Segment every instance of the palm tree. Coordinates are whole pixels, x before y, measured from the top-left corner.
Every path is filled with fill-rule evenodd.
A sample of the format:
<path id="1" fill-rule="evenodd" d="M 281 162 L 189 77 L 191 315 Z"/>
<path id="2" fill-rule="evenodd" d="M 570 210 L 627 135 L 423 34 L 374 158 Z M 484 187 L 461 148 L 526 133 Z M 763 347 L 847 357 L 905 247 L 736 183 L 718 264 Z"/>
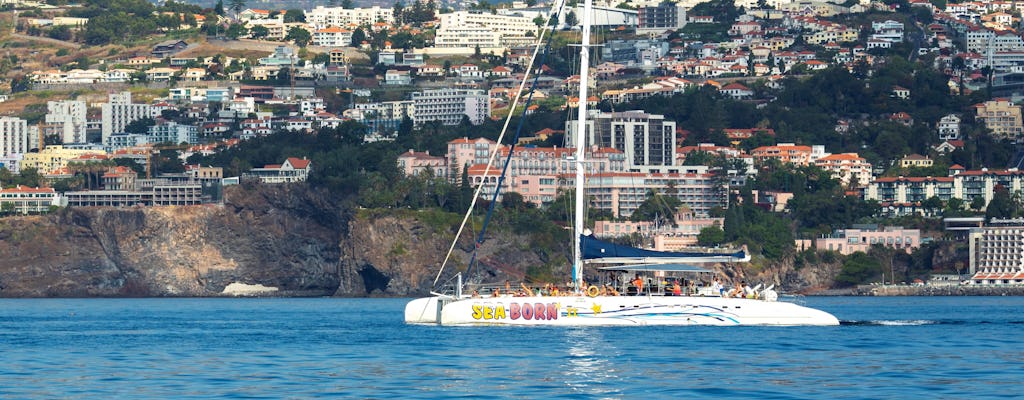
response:
<path id="1" fill-rule="evenodd" d="M 241 11 L 245 9 L 246 4 L 245 0 L 229 0 L 229 9 L 234 10 L 236 18 Z"/>

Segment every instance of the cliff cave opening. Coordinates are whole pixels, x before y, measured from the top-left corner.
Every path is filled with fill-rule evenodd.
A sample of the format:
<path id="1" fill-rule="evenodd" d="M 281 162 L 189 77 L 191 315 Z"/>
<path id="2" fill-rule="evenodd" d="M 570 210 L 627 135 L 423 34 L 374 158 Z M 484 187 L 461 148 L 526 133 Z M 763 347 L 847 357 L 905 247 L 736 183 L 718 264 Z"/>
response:
<path id="1" fill-rule="evenodd" d="M 387 288 L 387 287 L 391 279 L 371 265 L 366 265 L 357 272 L 361 277 L 364 283 L 364 286 L 367 294 L 371 294 L 375 290 L 379 290 L 383 293 Z"/>

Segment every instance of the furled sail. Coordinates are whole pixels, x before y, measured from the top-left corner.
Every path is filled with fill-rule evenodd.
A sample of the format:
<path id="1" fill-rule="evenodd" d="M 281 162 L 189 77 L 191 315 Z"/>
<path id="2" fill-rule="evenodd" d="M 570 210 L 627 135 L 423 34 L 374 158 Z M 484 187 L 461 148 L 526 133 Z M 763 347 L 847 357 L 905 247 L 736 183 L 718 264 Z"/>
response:
<path id="1" fill-rule="evenodd" d="M 587 263 L 616 264 L 653 264 L 686 263 L 735 262 L 748 262 L 750 258 L 745 249 L 736 251 L 706 251 L 670 252 L 641 249 L 629 246 L 615 244 L 597 239 L 592 236 L 581 235 L 581 243 L 583 258 Z"/>

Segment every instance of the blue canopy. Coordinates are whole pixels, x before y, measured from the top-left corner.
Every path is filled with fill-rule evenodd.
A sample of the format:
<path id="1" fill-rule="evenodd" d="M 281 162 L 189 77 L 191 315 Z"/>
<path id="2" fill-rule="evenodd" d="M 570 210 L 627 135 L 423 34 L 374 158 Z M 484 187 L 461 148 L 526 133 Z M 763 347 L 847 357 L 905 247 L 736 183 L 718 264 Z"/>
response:
<path id="1" fill-rule="evenodd" d="M 678 252 L 669 252 L 641 249 L 629 246 L 615 244 L 597 239 L 592 236 L 581 235 L 581 244 L 582 258 L 591 263 L 636 263 L 651 264 L 685 263 L 720 262 L 742 262 L 749 261 L 749 256 L 745 250 L 733 251 L 714 251 L 702 252 L 698 251 Z"/>

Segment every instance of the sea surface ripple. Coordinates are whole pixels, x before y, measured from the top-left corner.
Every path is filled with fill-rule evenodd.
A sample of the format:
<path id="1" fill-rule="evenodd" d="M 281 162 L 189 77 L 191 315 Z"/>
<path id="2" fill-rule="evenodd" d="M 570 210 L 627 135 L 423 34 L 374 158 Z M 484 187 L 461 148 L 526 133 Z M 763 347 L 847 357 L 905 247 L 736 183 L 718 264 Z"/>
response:
<path id="1" fill-rule="evenodd" d="M 1024 349 L 1019 343 L 1024 327 L 1024 297 L 806 297 L 795 301 L 831 312 L 843 321 L 839 327 L 630 327 L 582 328 L 446 327 L 403 324 L 403 299 L 0 299 L 0 398 L 399 398 L 406 399 L 473 398 L 705 398 L 807 399 L 1004 398 L 1021 395 L 1024 385 Z"/>

